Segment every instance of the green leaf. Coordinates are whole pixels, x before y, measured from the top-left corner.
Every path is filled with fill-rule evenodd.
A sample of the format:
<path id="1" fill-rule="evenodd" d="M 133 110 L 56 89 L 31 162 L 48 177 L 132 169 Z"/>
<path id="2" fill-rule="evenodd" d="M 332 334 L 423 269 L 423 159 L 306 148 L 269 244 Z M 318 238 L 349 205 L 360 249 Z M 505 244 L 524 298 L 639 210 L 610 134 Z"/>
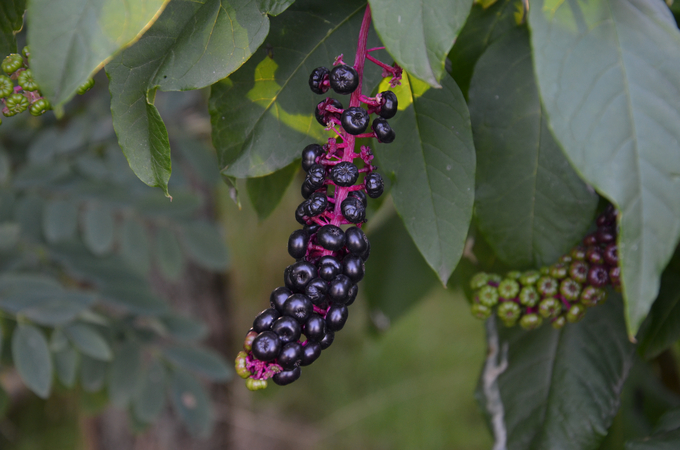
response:
<path id="1" fill-rule="evenodd" d="M 69 239 L 74 236 L 78 225 L 78 203 L 72 200 L 53 200 L 47 202 L 44 209 L 42 226 L 44 236 L 49 243 L 54 243 Z"/>
<path id="2" fill-rule="evenodd" d="M 210 435 L 214 425 L 214 417 L 207 393 L 196 378 L 192 375 L 188 373 L 180 371 L 175 371 L 172 377 L 171 388 L 171 397 L 177 413 L 184 422 L 191 433 L 202 437 L 206 437 Z"/>
<path id="3" fill-rule="evenodd" d="M 176 280 L 182 273 L 184 266 L 184 261 L 179 243 L 174 233 L 169 228 L 159 228 L 156 233 L 156 244 L 155 255 L 157 264 L 160 269 L 163 276 L 170 280 Z"/>
<path id="4" fill-rule="evenodd" d="M 221 355 L 209 349 L 195 347 L 173 346 L 164 349 L 163 353 L 166 358 L 177 366 L 204 376 L 209 379 L 215 381 L 228 381 L 234 373 L 225 362 Z"/>
<path id="5" fill-rule="evenodd" d="M 207 336 L 208 332 L 207 326 L 202 322 L 177 314 L 171 313 L 159 318 L 164 329 L 175 339 L 188 342 L 201 340 Z"/>
<path id="6" fill-rule="evenodd" d="M 585 235 L 593 220 L 599 197 L 589 189 L 572 169 L 548 128 L 548 121 L 540 102 L 533 74 L 528 32 L 524 27 L 506 33 L 492 44 L 478 61 L 469 89 L 469 104 L 477 157 L 475 212 L 478 227 L 501 260 L 518 269 L 552 264 Z"/>
<path id="7" fill-rule="evenodd" d="M 129 264 L 143 273 L 147 273 L 150 268 L 151 263 L 151 259 L 149 239 L 147 235 L 145 226 L 133 217 L 127 217 L 124 221 L 121 228 L 120 245 L 120 253 L 122 258 Z"/>
<path id="8" fill-rule="evenodd" d="M 542 0 L 532 4 L 529 14 L 535 70 L 542 99 L 554 134 L 572 164 L 585 180 L 616 205 L 620 211 L 618 247 L 628 329 L 631 338 L 647 314 L 659 288 L 659 275 L 670 258 L 680 235 L 680 197 L 673 194 L 680 189 L 680 89 L 680 33 L 665 3 L 640 0 L 604 0 L 587 4 L 547 2 Z"/>
<path id="9" fill-rule="evenodd" d="M 42 398 L 48 398 L 51 390 L 53 367 L 51 358 L 47 342 L 42 332 L 37 328 L 31 325 L 23 325 L 21 324 L 14 329 L 12 337 L 12 357 L 15 365 L 20 376 L 28 388 Z"/>
<path id="10" fill-rule="evenodd" d="M 88 205 L 82 215 L 83 230 L 83 240 L 87 247 L 94 254 L 100 256 L 109 252 L 112 248 L 114 240 L 114 233 L 115 227 L 113 213 L 109 207 L 97 203 L 93 203 Z"/>
<path id="11" fill-rule="evenodd" d="M 132 2 L 121 2 L 113 0 L 62 0 L 57 2 L 49 0 L 30 0 L 28 7 L 28 40 L 31 46 L 31 68 L 43 94 L 58 108 L 75 94 L 78 87 L 110 61 L 113 55 L 139 38 L 155 20 L 169 0 L 136 0 Z"/>
<path id="12" fill-rule="evenodd" d="M 115 286 L 107 286 L 102 291 L 104 301 L 110 304 L 121 308 L 133 314 L 142 315 L 156 315 L 165 313 L 168 309 L 167 305 L 162 299 L 155 295 L 145 286 L 134 286 L 119 285 Z"/>
<path id="13" fill-rule="evenodd" d="M 20 169 L 16 174 L 13 180 L 13 186 L 18 189 L 24 189 L 36 187 L 50 187 L 56 182 L 62 180 L 71 173 L 70 166 L 63 161 L 49 164 L 43 163 L 29 164 Z"/>
<path id="14" fill-rule="evenodd" d="M 59 380 L 65 387 L 72 388 L 75 384 L 78 359 L 78 354 L 69 343 L 66 348 L 62 350 L 53 352 L 53 355 L 56 373 Z"/>
<path id="15" fill-rule="evenodd" d="M 76 323 L 67 326 L 63 329 L 64 333 L 69 339 L 76 349 L 85 355 L 98 360 L 110 361 L 113 356 L 111 349 L 108 343 L 100 333 L 92 326 L 82 323 Z"/>
<path id="16" fill-rule="evenodd" d="M 50 326 L 60 326 L 72 321 L 82 312 L 88 308 L 95 302 L 95 298 L 93 294 L 71 290 L 67 291 L 36 294 L 27 302 L 30 306 L 20 309 L 18 313 L 41 325 Z"/>
<path id="17" fill-rule="evenodd" d="M 265 48 L 260 48 L 241 69 L 228 78 L 211 87 L 210 110 L 214 145 L 218 152 L 219 161 L 225 175 L 239 178 L 260 177 L 287 166 L 298 158 L 303 148 L 313 141 L 321 142 L 334 135 L 324 130 L 313 116 L 314 107 L 322 98 L 311 92 L 308 83 L 309 75 L 314 68 L 321 66 L 329 67 L 337 55 L 345 53 L 347 63 L 351 63 L 366 2 L 361 0 L 348 0 L 333 3 L 310 0 L 298 0 L 282 16 L 272 19 L 272 26 Z M 368 64 L 364 73 L 365 92 L 369 92 L 379 82 L 381 72 L 377 66 Z M 368 47 L 378 47 L 380 43 L 375 34 L 369 33 Z M 347 104 L 348 99 L 340 99 Z"/>
<path id="18" fill-rule="evenodd" d="M 20 200 L 15 210 L 15 216 L 16 220 L 19 224 L 23 237 L 28 237 L 36 241 L 42 241 L 42 214 L 44 206 L 44 201 L 40 196 L 34 195 L 27 195 Z"/>
<path id="19" fill-rule="evenodd" d="M 195 139 L 177 139 L 174 143 L 176 149 L 180 150 L 182 157 L 189 163 L 191 167 L 204 183 L 211 185 L 215 185 L 221 181 L 217 159 L 214 150 L 203 144 L 202 142 Z"/>
<path id="20" fill-rule="evenodd" d="M 451 63 L 450 73 L 466 97 L 467 96 L 475 65 L 488 46 L 516 26 L 514 15 L 517 7 L 522 7 L 520 1 L 514 0 L 501 0 L 486 8 L 478 3 L 474 3 L 464 26 L 460 32 L 448 56 Z"/>
<path id="21" fill-rule="evenodd" d="M 377 309 L 393 321 L 405 313 L 431 290 L 437 282 L 437 278 L 425 261 L 410 237 L 403 223 L 395 214 L 388 220 L 375 229 L 370 228 L 368 235 L 371 243 L 371 253 L 370 262 L 366 265 L 367 275 L 364 279 L 362 288 L 365 293 L 369 306 L 373 309 Z"/>
<path id="22" fill-rule="evenodd" d="M 208 86 L 225 77 L 242 65 L 262 42 L 268 33 L 269 19 L 260 12 L 256 3 L 248 0 L 175 0 L 169 4 L 158 20 L 138 42 L 113 60 L 106 68 L 110 80 L 111 104 L 114 126 L 120 145 L 136 175 L 148 185 L 161 187 L 168 196 L 167 184 L 171 173 L 170 150 L 167 131 L 153 101 L 155 90 L 170 91 L 197 89 Z"/>
<path id="23" fill-rule="evenodd" d="M 480 379 L 482 405 L 503 428 L 508 450 L 560 449 L 565 450 L 582 450 L 597 449 L 618 410 L 620 392 L 633 362 L 634 346 L 628 341 L 620 295 L 611 295 L 607 302 L 590 309 L 580 323 L 566 325 L 562 330 L 556 331 L 547 323 L 538 329 L 527 332 L 518 327 L 505 328 L 494 318 L 487 325 L 487 338 L 492 352 L 497 352 L 497 360 L 488 359 Z M 503 367 L 507 363 L 505 370 L 501 371 L 497 367 Z"/>
<path id="24" fill-rule="evenodd" d="M 676 409 L 666 413 L 660 420 L 654 431 L 650 436 L 643 439 L 627 442 L 625 446 L 625 450 L 674 450 L 680 447 L 680 409 Z"/>
<path id="25" fill-rule="evenodd" d="M 61 290 L 62 288 L 60 283 L 51 277 L 40 274 L 20 273 L 3 273 L 0 277 L 0 298 L 5 299 L 11 295 L 19 295 L 25 293 L 41 292 L 48 293 Z"/>
<path id="26" fill-rule="evenodd" d="M 406 74 L 401 86 L 393 90 L 398 97 L 400 110 L 390 122 L 397 136 L 392 144 L 372 144 L 386 173 L 393 172 L 396 178 L 391 190 L 395 206 L 415 243 L 429 265 L 433 268 L 444 285 L 455 268 L 462 254 L 472 214 L 474 189 L 475 156 L 469 114 L 463 96 L 453 80 L 446 74 L 442 79 L 442 89 L 434 89 Z"/>
<path id="27" fill-rule="evenodd" d="M 15 33 L 21 30 L 23 23 L 23 16 L 26 5 L 26 0 L 4 0 L 0 5 L 0 54 L 2 58 L 9 54 L 17 51 L 17 45 L 15 37 Z"/>
<path id="28" fill-rule="evenodd" d="M 83 390 L 90 393 L 99 391 L 103 387 L 106 380 L 106 376 L 108 363 L 97 359 L 91 358 L 85 355 L 82 355 L 80 369 L 80 377 Z"/>
<path id="29" fill-rule="evenodd" d="M 437 0 L 405 1 L 395 2 L 391 0 L 369 0 L 374 26 L 386 48 L 398 64 L 407 72 L 434 87 L 440 87 L 439 82 L 444 74 L 445 59 L 466 19 L 472 5 L 472 0 L 461 0 L 457 1 Z"/>
<path id="30" fill-rule="evenodd" d="M 163 408 L 166 398 L 166 372 L 162 364 L 158 360 L 154 360 L 139 380 L 139 384 L 132 400 L 132 406 L 135 417 L 145 423 L 149 423 L 154 421 Z"/>
<path id="31" fill-rule="evenodd" d="M 0 147 L 0 185 L 6 185 L 10 182 L 12 174 L 12 163 L 10 158 L 8 154 L 5 150 Z"/>
<path id="32" fill-rule="evenodd" d="M 11 400 L 9 396 L 2 386 L 0 386 L 0 418 L 4 418 L 6 414 L 9 409 L 11 402 Z"/>
<path id="33" fill-rule="evenodd" d="M 0 224 L 0 251 L 7 251 L 15 248 L 19 241 L 21 232 L 19 224 L 12 222 L 5 222 Z"/>
<path id="34" fill-rule="evenodd" d="M 295 0 L 258 0 L 259 6 L 259 10 L 272 16 L 275 16 L 285 11 Z"/>
<path id="35" fill-rule="evenodd" d="M 138 380 L 141 374 L 141 351 L 140 346 L 135 342 L 129 341 L 121 344 L 117 350 L 113 359 L 109 367 L 108 376 L 108 396 L 111 402 L 116 406 L 120 408 L 126 408 L 132 397 L 136 389 Z"/>
<path id="36" fill-rule="evenodd" d="M 680 338 L 680 274 L 672 270 L 667 270 L 662 274 L 659 293 L 650 311 L 648 318 L 643 324 L 638 335 L 640 351 L 647 359 L 654 358 L 669 347 Z"/>
<path id="37" fill-rule="evenodd" d="M 220 271 L 227 268 L 229 261 L 229 257 L 224 238 L 220 233 L 215 224 L 204 222 L 193 222 L 183 226 L 179 235 L 182 241 L 183 247 L 189 257 L 208 270 Z"/>
<path id="38" fill-rule="evenodd" d="M 247 193 L 260 221 L 264 221 L 272 213 L 283 197 L 286 191 L 295 177 L 300 166 L 297 160 L 286 167 L 267 176 L 247 179 L 246 184 Z"/>

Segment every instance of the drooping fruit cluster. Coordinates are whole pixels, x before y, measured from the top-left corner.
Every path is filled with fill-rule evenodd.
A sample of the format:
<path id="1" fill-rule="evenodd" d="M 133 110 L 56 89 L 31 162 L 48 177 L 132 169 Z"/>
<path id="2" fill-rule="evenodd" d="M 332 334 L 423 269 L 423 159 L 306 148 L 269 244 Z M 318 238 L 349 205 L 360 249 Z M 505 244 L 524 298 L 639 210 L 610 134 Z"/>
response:
<path id="1" fill-rule="evenodd" d="M 481 319 L 485 319 L 491 315 L 495 306 L 499 318 L 508 326 L 513 326 L 518 323 L 525 329 L 534 329 L 540 326 L 544 320 L 550 320 L 553 327 L 560 330 L 567 322 L 578 322 L 585 316 L 587 309 L 605 301 L 608 293 L 603 289 L 608 285 L 612 285 L 614 289 L 620 289 L 620 270 L 618 264 L 616 218 L 617 212 L 610 204 L 604 212 L 597 217 L 597 230 L 583 239 L 582 244 L 573 248 L 570 253 L 561 257 L 558 262 L 549 267 L 543 267 L 538 271 L 509 271 L 504 278 L 494 274 L 478 273 L 471 279 L 471 286 L 475 291 L 472 307 L 472 314 Z"/>
<path id="2" fill-rule="evenodd" d="M 290 384 L 300 377 L 301 367 L 313 363 L 334 341 L 335 333 L 343 328 L 348 317 L 348 307 L 357 299 L 358 283 L 364 276 L 364 263 L 370 255 L 370 243 L 361 228 L 366 218 L 367 197 L 378 198 L 384 191 L 383 179 L 371 163 L 373 156 L 369 147 L 363 146 L 355 152 L 356 137 L 376 137 L 379 142 L 388 143 L 394 140 L 394 132 L 385 119 L 393 117 L 397 110 L 397 97 L 389 90 L 371 98 L 361 95 L 365 58 L 383 67 L 384 76 L 392 76 L 392 83 L 398 83 L 401 73 L 400 67 L 390 67 L 366 54 L 377 49 L 365 49 L 370 20 L 370 10 L 367 6 L 360 33 L 355 66 L 348 66 L 338 57 L 331 71 L 322 66 L 313 70 L 308 81 L 313 93 L 322 94 L 332 88 L 337 94 L 350 95 L 349 107 L 345 110 L 337 99 L 327 98 L 316 106 L 315 115 L 320 124 L 335 132 L 337 138 L 330 138 L 325 145 L 311 144 L 302 149 L 302 166 L 307 174 L 301 188 L 304 200 L 295 211 L 295 218 L 304 227 L 291 233 L 288 243 L 288 253 L 297 260 L 284 270 L 284 286 L 275 288 L 270 297 L 270 307 L 258 314 L 245 338 L 244 349 L 236 356 L 236 372 L 246 380 L 246 386 L 253 391 L 265 388 L 270 377 L 278 385 Z M 382 116 L 373 121 L 373 132 L 366 133 L 372 113 Z M 364 163 L 359 167 L 353 163 L 358 158 Z"/>

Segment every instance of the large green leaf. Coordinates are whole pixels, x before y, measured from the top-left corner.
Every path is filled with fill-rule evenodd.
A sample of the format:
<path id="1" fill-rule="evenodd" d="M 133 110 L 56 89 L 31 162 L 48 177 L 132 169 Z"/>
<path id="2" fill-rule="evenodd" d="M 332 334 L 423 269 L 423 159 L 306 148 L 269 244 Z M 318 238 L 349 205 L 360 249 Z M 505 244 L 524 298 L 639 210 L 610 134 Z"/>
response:
<path id="1" fill-rule="evenodd" d="M 28 5 L 28 19 L 29 23 L 28 40 L 31 46 L 31 68 L 43 94 L 56 106 L 60 106 L 75 95 L 77 88 L 90 76 L 100 70 L 122 48 L 126 47 L 146 31 L 156 19 L 169 0 L 136 0 L 131 2 L 119 0 L 31 0 Z"/>
<path id="2" fill-rule="evenodd" d="M 647 358 L 653 358 L 665 350 L 680 338 L 680 275 L 676 271 L 667 269 L 662 275 L 658 297 L 654 303 L 647 319 L 642 326 L 638 335 L 640 346 L 640 352 Z"/>
<path id="3" fill-rule="evenodd" d="M 120 145 L 136 175 L 148 185 L 161 187 L 167 196 L 167 184 L 171 170 L 169 141 L 166 128 L 153 102 L 155 90 L 172 91 L 196 89 L 208 86 L 225 77 L 242 65 L 268 34 L 269 18 L 261 13 L 256 2 L 244 0 L 176 0 L 169 3 L 162 15 L 138 42 L 115 58 L 106 68 L 110 80 L 111 104 L 114 126 Z"/>
<path id="4" fill-rule="evenodd" d="M 42 398 L 47 398 L 51 391 L 53 367 L 52 361 L 47 342 L 42 332 L 36 327 L 29 325 L 20 325 L 15 328 L 12 337 L 12 358 L 19 374 L 28 388 Z"/>
<path id="5" fill-rule="evenodd" d="M 390 190 L 396 207 L 416 245 L 428 263 L 435 270 L 444 286 L 455 268 L 462 254 L 472 214 L 474 190 L 475 156 L 469 114 L 464 98 L 452 78 L 447 74 L 441 79 L 442 89 L 434 89 L 408 75 L 404 76 L 401 87 L 393 89 L 399 100 L 399 112 L 390 122 L 396 134 L 396 140 L 390 144 L 374 144 L 374 149 L 385 171 L 394 173 L 396 180 Z"/>
<path id="6" fill-rule="evenodd" d="M 597 449 L 618 410 L 619 396 L 633 360 L 634 346 L 628 341 L 620 295 L 611 295 L 608 301 L 589 310 L 581 322 L 568 325 L 558 331 L 546 324 L 536 330 L 527 332 L 518 327 L 506 328 L 493 319 L 486 327 L 492 355 L 496 353 L 497 361 L 487 361 L 480 380 L 482 405 L 496 422 L 497 440 L 502 433 L 508 450 L 529 450 L 539 449 L 564 450 L 584 450 Z"/>
<path id="7" fill-rule="evenodd" d="M 588 188 L 573 170 L 550 132 L 534 79 L 528 31 L 524 28 L 518 28 L 505 34 L 491 45 L 477 63 L 469 90 L 469 104 L 477 157 L 475 212 L 479 228 L 502 261 L 518 269 L 552 264 L 585 234 L 592 222 L 599 197 Z"/>
<path id="8" fill-rule="evenodd" d="M 260 221 L 265 220 L 274 210 L 281 200 L 293 180 L 299 169 L 299 163 L 297 160 L 284 168 L 264 177 L 248 178 L 246 182 L 247 193 Z"/>
<path id="9" fill-rule="evenodd" d="M 519 0 L 499 0 L 486 8 L 478 3 L 474 3 L 464 26 L 460 32 L 448 56 L 451 63 L 450 73 L 466 97 L 475 65 L 488 46 L 517 25 L 514 16 Z"/>
<path id="10" fill-rule="evenodd" d="M 171 385 L 171 396 L 175 408 L 179 416 L 184 422 L 191 433 L 203 437 L 207 437 L 210 433 L 214 425 L 214 417 L 208 396 L 198 380 L 191 374 L 181 371 L 176 371 L 173 375 Z"/>
<path id="11" fill-rule="evenodd" d="M 258 0 L 260 10 L 264 13 L 275 16 L 286 10 L 295 0 Z"/>
<path id="12" fill-rule="evenodd" d="M 220 355 L 213 351 L 205 348 L 178 346 L 172 346 L 163 350 L 164 356 L 170 361 L 176 365 L 184 369 L 195 372 L 206 377 L 211 380 L 220 381 L 226 381 L 231 378 L 233 372 Z"/>
<path id="13" fill-rule="evenodd" d="M 625 448 L 627 450 L 674 450 L 680 447 L 680 409 L 676 409 L 666 413 L 660 420 L 654 431 L 650 436 L 643 439 L 627 442 Z"/>
<path id="14" fill-rule="evenodd" d="M 444 74 L 445 59 L 468 15 L 472 4 L 472 0 L 460 0 L 456 1 L 444 0 L 401 1 L 385 0 L 369 0 L 374 26 L 385 46 L 397 63 L 412 75 L 435 87 L 440 87 L 439 82 Z"/>
<path id="15" fill-rule="evenodd" d="M 352 64 L 365 3 L 361 0 L 349 0 L 333 3 L 310 0 L 298 0 L 280 17 L 272 19 L 271 31 L 267 39 L 267 48 L 260 48 L 240 70 L 211 88 L 210 111 L 214 142 L 224 174 L 240 178 L 265 176 L 288 165 L 297 158 L 304 147 L 314 141 L 322 142 L 333 134 L 325 131 L 313 117 L 314 106 L 324 98 L 309 91 L 308 78 L 313 69 L 320 66 L 330 67 L 337 55 L 344 54 L 346 63 Z M 364 92 L 369 92 L 378 83 L 381 72 L 377 67 L 369 63 L 364 74 Z M 368 47 L 375 47 L 380 44 L 375 34 L 369 33 Z M 339 98 L 346 106 L 349 98 Z"/>
<path id="16" fill-rule="evenodd" d="M 5 0 L 0 3 L 0 54 L 3 59 L 7 54 L 18 51 L 15 37 L 15 33 L 22 29 L 23 23 L 23 16 L 26 4 L 26 0 Z"/>
<path id="17" fill-rule="evenodd" d="M 680 33 L 664 2 L 637 0 L 603 0 L 595 2 L 560 2 L 541 0 L 532 3 L 529 14 L 535 70 L 541 95 L 553 132 L 571 162 L 584 179 L 618 207 L 620 232 L 618 239 L 621 272 L 629 334 L 633 336 L 649 310 L 659 288 L 659 275 L 670 258 L 680 233 L 680 196 L 674 194 L 680 190 L 680 92 Z"/>

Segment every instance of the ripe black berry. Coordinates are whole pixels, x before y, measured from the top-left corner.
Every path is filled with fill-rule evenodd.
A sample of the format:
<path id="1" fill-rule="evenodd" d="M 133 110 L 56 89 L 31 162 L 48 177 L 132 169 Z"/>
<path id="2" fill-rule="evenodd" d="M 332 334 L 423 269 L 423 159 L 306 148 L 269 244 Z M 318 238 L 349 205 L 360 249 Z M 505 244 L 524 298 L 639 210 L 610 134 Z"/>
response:
<path id="1" fill-rule="evenodd" d="M 336 276 L 342 273 L 342 266 L 340 262 L 333 256 L 328 255 L 320 258 L 318 262 L 318 273 L 321 278 L 327 281 L 331 281 Z"/>
<path id="2" fill-rule="evenodd" d="M 349 306 L 353 304 L 357 297 L 358 293 L 358 287 L 355 283 L 351 288 L 349 292 L 348 298 L 345 304 L 347 306 Z"/>
<path id="3" fill-rule="evenodd" d="M 329 121 L 331 117 L 337 117 L 340 115 L 338 113 L 330 112 L 325 111 L 325 105 L 328 103 L 337 109 L 343 109 L 341 102 L 335 99 L 329 98 L 318 103 L 315 109 L 315 118 L 321 125 L 325 127 Z M 324 108 L 323 111 L 319 108 Z"/>
<path id="4" fill-rule="evenodd" d="M 385 119 L 389 119 L 395 116 L 397 112 L 398 108 L 398 103 L 397 96 L 391 91 L 385 91 L 381 93 L 381 106 L 379 112 L 378 112 L 381 117 Z"/>
<path id="5" fill-rule="evenodd" d="M 371 247 L 370 243 L 367 238 L 367 248 L 365 252 L 361 255 L 361 258 L 365 261 L 369 258 L 370 254 Z"/>
<path id="6" fill-rule="evenodd" d="M 305 290 L 305 294 L 310 300 L 313 304 L 322 307 L 326 302 L 326 294 L 328 290 L 328 283 L 321 278 L 315 278 L 306 285 Z"/>
<path id="7" fill-rule="evenodd" d="M 293 283 L 291 276 L 292 265 L 289 265 L 284 271 L 284 281 L 285 287 L 294 292 L 298 290 Z"/>
<path id="8" fill-rule="evenodd" d="M 259 333 L 263 331 L 269 330 L 274 321 L 280 317 L 280 313 L 277 309 L 273 308 L 269 308 L 261 312 L 255 319 L 253 323 L 253 330 Z"/>
<path id="9" fill-rule="evenodd" d="M 326 324 L 324 318 L 317 314 L 312 314 L 306 322 L 303 328 L 303 332 L 309 341 L 320 341 L 324 338 L 326 331 Z"/>
<path id="10" fill-rule="evenodd" d="M 335 277 L 329 284 L 328 296 L 330 297 L 332 301 L 343 304 L 348 300 L 349 296 L 349 292 L 352 286 L 352 282 L 350 278 L 344 274 L 340 274 Z"/>
<path id="11" fill-rule="evenodd" d="M 381 175 L 375 172 L 369 174 L 365 177 L 364 182 L 368 196 L 372 198 L 378 198 L 383 193 L 384 187 L 384 182 Z"/>
<path id="12" fill-rule="evenodd" d="M 353 67 L 345 65 L 338 65 L 331 70 L 329 78 L 331 86 L 336 93 L 344 95 L 351 94 L 358 87 L 359 81 L 359 75 Z"/>
<path id="13" fill-rule="evenodd" d="M 382 118 L 377 118 L 373 121 L 372 128 L 375 133 L 377 138 L 380 143 L 389 143 L 393 142 L 395 138 L 395 134 L 393 130 L 390 126 L 386 119 Z"/>
<path id="14" fill-rule="evenodd" d="M 303 228 L 310 236 L 315 233 L 317 232 L 320 227 L 320 225 L 313 223 L 311 224 L 306 224 Z"/>
<path id="15" fill-rule="evenodd" d="M 353 163 L 349 162 L 343 161 L 334 166 L 331 170 L 330 174 L 330 178 L 336 185 L 344 187 L 350 186 L 354 184 L 357 180 L 359 175 L 358 168 Z"/>
<path id="16" fill-rule="evenodd" d="M 295 217 L 297 222 L 301 224 L 306 224 L 307 216 L 306 210 L 307 202 L 303 201 L 297 208 L 295 212 Z"/>
<path id="17" fill-rule="evenodd" d="M 309 85 L 311 90 L 315 93 L 321 95 L 328 91 L 329 86 L 322 83 L 327 78 L 329 74 L 329 70 L 325 67 L 318 67 L 311 72 L 309 79 Z"/>
<path id="18" fill-rule="evenodd" d="M 368 247 L 368 239 L 364 232 L 359 228 L 354 226 L 349 228 L 345 231 L 346 240 L 346 244 L 347 250 L 356 255 L 361 255 L 365 252 Z"/>
<path id="19" fill-rule="evenodd" d="M 358 256 L 349 254 L 343 260 L 343 273 L 355 284 L 362 280 L 364 275 L 364 263 L 362 259 Z"/>
<path id="20" fill-rule="evenodd" d="M 295 342 L 289 342 L 284 344 L 279 355 L 277 359 L 277 363 L 282 366 L 283 370 L 291 370 L 299 365 L 301 361 L 302 353 L 302 347 L 299 343 Z"/>
<path id="21" fill-rule="evenodd" d="M 325 181 L 325 169 L 323 165 L 319 164 L 313 164 L 308 171 L 307 176 L 305 182 L 309 183 L 309 186 L 314 190 L 318 189 L 322 187 Z"/>
<path id="22" fill-rule="evenodd" d="M 348 308 L 344 305 L 340 305 L 336 304 L 331 306 L 328 311 L 326 317 L 326 323 L 327 329 L 335 332 L 339 331 L 343 328 L 346 321 L 348 317 Z"/>
<path id="23" fill-rule="evenodd" d="M 330 330 L 326 327 L 326 333 L 324 338 L 320 341 L 321 349 L 324 350 L 328 348 L 333 343 L 334 339 L 334 331 Z"/>
<path id="24" fill-rule="evenodd" d="M 338 251 L 344 247 L 346 242 L 345 234 L 342 229 L 334 225 L 329 224 L 320 228 L 316 235 L 317 243 L 327 250 Z"/>
<path id="25" fill-rule="evenodd" d="M 367 207 L 367 199 L 366 194 L 362 191 L 364 190 L 358 190 L 354 191 L 351 191 L 348 193 L 348 197 L 355 198 L 359 200 L 362 204 L 365 207 L 363 208 Z"/>
<path id="26" fill-rule="evenodd" d="M 265 361 L 265 362 L 274 360 L 278 355 L 282 347 L 282 343 L 277 334 L 272 331 L 263 331 L 253 340 L 252 347 L 252 351 L 254 356 L 261 361 Z"/>
<path id="27" fill-rule="evenodd" d="M 299 259 L 304 257 L 306 253 L 309 237 L 308 233 L 304 230 L 296 230 L 290 235 L 288 243 L 288 251 L 291 256 L 296 259 Z"/>
<path id="28" fill-rule="evenodd" d="M 609 280 L 609 276 L 608 271 L 604 266 L 600 265 L 593 265 L 590 269 L 588 273 L 587 279 L 587 283 L 595 287 L 602 287 L 607 284 Z"/>
<path id="29" fill-rule="evenodd" d="M 341 210 L 343 215 L 349 222 L 354 223 L 362 223 L 365 219 L 365 207 L 358 198 L 349 197 L 342 201 L 341 206 Z"/>
<path id="30" fill-rule="evenodd" d="M 323 147 L 320 145 L 315 143 L 307 146 L 303 149 L 302 154 L 302 166 L 303 170 L 307 171 L 316 163 L 316 159 L 324 153 Z"/>
<path id="31" fill-rule="evenodd" d="M 302 183 L 301 188 L 301 194 L 303 198 L 308 199 L 318 188 L 313 185 L 309 180 L 306 180 Z"/>
<path id="32" fill-rule="evenodd" d="M 295 319 L 300 323 L 304 323 L 310 316 L 313 310 L 313 305 L 310 299 L 306 295 L 300 294 L 293 294 L 288 298 L 284 304 L 284 314 Z"/>
<path id="33" fill-rule="evenodd" d="M 284 287 L 278 287 L 271 292 L 270 299 L 270 303 L 272 308 L 274 308 L 280 312 L 283 312 L 283 305 L 287 299 L 292 293 L 288 288 Z"/>
<path id="34" fill-rule="evenodd" d="M 300 367 L 296 367 L 291 370 L 283 371 L 275 374 L 272 378 L 274 382 L 278 385 L 282 386 L 287 385 L 295 381 L 300 377 L 301 371 Z"/>
<path id="35" fill-rule="evenodd" d="M 303 347 L 303 351 L 301 359 L 301 366 L 307 366 L 313 363 L 321 354 L 322 349 L 320 343 L 316 342 L 308 341 Z"/>
<path id="36" fill-rule="evenodd" d="M 360 107 L 350 107 L 345 110 L 341 116 L 340 120 L 343 128 L 346 132 L 352 135 L 358 135 L 364 133 L 368 127 L 370 117 L 367 111 Z"/>
<path id="37" fill-rule="evenodd" d="M 303 291 L 304 289 L 311 280 L 317 277 L 317 271 L 315 265 L 307 261 L 299 261 L 291 266 L 290 277 L 292 283 L 295 288 L 300 291 Z"/>
<path id="38" fill-rule="evenodd" d="M 280 317 L 272 324 L 271 329 L 279 338 L 283 344 L 296 341 L 300 338 L 301 332 L 301 327 L 297 320 L 289 315 L 285 315 Z"/>
<path id="39" fill-rule="evenodd" d="M 316 216 L 325 212 L 329 204 L 325 193 L 321 192 L 314 192 L 309 198 L 306 207 L 307 216 L 312 217 Z"/>

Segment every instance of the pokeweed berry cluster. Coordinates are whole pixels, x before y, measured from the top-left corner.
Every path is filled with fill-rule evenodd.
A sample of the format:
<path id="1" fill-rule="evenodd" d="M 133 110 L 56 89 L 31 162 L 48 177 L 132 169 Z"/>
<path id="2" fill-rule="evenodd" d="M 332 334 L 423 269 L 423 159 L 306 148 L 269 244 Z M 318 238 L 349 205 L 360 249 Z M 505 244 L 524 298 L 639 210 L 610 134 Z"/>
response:
<path id="1" fill-rule="evenodd" d="M 525 329 L 530 330 L 539 327 L 544 320 L 550 320 L 553 327 L 560 330 L 567 322 L 573 323 L 580 321 L 586 313 L 587 309 L 605 301 L 607 297 L 606 285 L 611 285 L 615 290 L 620 290 L 620 270 L 618 263 L 616 219 L 617 212 L 610 204 L 604 212 L 597 217 L 597 230 L 583 239 L 582 244 L 573 248 L 570 253 L 560 257 L 558 262 L 549 267 L 543 267 L 538 271 L 511 271 L 503 278 L 495 274 L 477 273 L 471 280 L 471 286 L 475 291 L 472 307 L 473 315 L 483 320 L 491 315 L 494 307 L 499 318 L 509 327 L 519 323 Z"/>
<path id="2" fill-rule="evenodd" d="M 10 117 L 28 110 L 32 116 L 40 116 L 51 108 L 49 101 L 43 97 L 29 67 L 30 51 L 28 45 L 22 49 L 21 54 L 13 53 L 6 56 L 0 65 L 4 73 L 0 75 L 0 99 L 3 105 L 2 112 L 4 116 Z M 82 95 L 94 85 L 94 79 L 90 78 L 78 88 L 77 92 Z"/>
<path id="3" fill-rule="evenodd" d="M 288 385 L 300 378 L 301 366 L 311 365 L 333 343 L 336 333 L 344 327 L 348 317 L 348 307 L 357 299 L 358 283 L 364 276 L 364 263 L 370 255 L 370 243 L 361 228 L 366 219 L 367 197 L 378 198 L 384 191 L 383 179 L 372 164 L 373 156 L 369 147 L 361 146 L 359 152 L 355 151 L 356 138 L 373 137 L 384 143 L 393 142 L 395 133 L 386 121 L 397 113 L 397 98 L 392 91 L 382 92 L 372 99 L 361 94 L 364 66 L 366 58 L 382 67 L 384 77 L 391 76 L 392 86 L 399 83 L 401 69 L 397 66 L 388 66 L 367 54 L 381 48 L 367 49 L 366 44 L 371 15 L 368 6 L 362 23 L 354 66 L 345 65 L 340 54 L 331 70 L 321 67 L 314 69 L 309 78 L 310 89 L 317 94 L 324 94 L 330 89 L 341 95 L 350 95 L 349 107 L 345 110 L 338 100 L 328 97 L 316 106 L 315 115 L 318 122 L 336 135 L 324 144 L 311 144 L 302 149 L 302 166 L 307 175 L 300 189 L 304 200 L 295 211 L 296 220 L 304 227 L 290 234 L 287 251 L 296 261 L 284 270 L 284 285 L 273 290 L 270 297 L 270 306 L 256 317 L 235 362 L 236 372 L 244 379 L 249 390 L 265 389 L 269 377 L 278 385 Z M 371 114 L 380 116 L 373 121 L 372 132 L 367 132 Z M 359 167 L 353 162 L 359 159 L 363 162 Z"/>

